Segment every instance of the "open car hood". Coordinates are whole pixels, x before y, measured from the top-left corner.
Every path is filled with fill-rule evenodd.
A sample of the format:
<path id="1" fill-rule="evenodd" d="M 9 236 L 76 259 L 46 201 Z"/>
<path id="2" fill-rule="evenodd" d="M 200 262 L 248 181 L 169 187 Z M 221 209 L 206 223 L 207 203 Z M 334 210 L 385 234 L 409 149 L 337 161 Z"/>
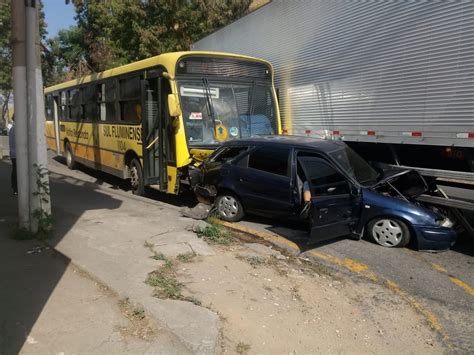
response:
<path id="1" fill-rule="evenodd" d="M 414 199 L 428 191 L 428 185 L 424 179 L 417 171 L 413 170 L 403 170 L 393 169 L 385 172 L 383 176 L 372 188 L 376 188 L 386 184 L 394 188 L 406 198 L 409 200 L 413 200 Z"/>

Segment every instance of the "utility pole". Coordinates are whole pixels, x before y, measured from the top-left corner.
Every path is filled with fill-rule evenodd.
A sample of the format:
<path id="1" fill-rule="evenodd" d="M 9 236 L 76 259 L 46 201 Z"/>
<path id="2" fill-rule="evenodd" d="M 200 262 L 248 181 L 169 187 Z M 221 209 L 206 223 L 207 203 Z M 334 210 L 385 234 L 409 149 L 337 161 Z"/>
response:
<path id="1" fill-rule="evenodd" d="M 12 10 L 12 26 L 14 101 L 16 127 L 15 131 L 17 152 L 19 211 L 19 219 L 20 227 L 25 228 L 36 234 L 41 226 L 42 217 L 50 216 L 51 212 L 49 193 L 49 178 L 47 174 L 47 163 L 46 146 L 44 132 L 44 110 L 43 87 L 41 70 L 38 2 L 34 0 L 11 0 Z"/>
<path id="2" fill-rule="evenodd" d="M 25 29 L 26 31 L 25 10 L 25 5 L 23 1 L 19 1 L 11 0 L 12 22 L 11 39 L 12 47 L 12 66 L 15 122 L 15 133 L 17 164 L 18 200 L 18 205 L 19 227 L 25 229 L 30 230 L 29 198 L 28 149 L 27 95 L 26 58 Z"/>

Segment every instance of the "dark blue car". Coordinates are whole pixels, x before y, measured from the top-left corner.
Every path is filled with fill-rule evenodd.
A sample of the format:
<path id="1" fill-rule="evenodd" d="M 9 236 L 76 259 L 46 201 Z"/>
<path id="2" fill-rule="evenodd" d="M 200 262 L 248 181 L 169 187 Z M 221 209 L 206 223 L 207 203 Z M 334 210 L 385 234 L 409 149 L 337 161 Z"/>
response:
<path id="1" fill-rule="evenodd" d="M 361 237 L 365 234 L 377 243 L 386 247 L 402 247 L 414 240 L 419 250 L 434 250 L 447 249 L 455 243 L 456 235 L 451 222 L 442 212 L 416 202 L 416 198 L 428 190 L 425 180 L 416 172 L 408 170 L 377 171 L 343 142 L 300 137 L 278 136 L 269 136 L 227 142 L 217 150 L 202 164 L 200 183 L 194 188 L 199 199 L 213 200 L 221 219 L 238 222 L 246 213 L 281 218 L 301 218 L 310 222 L 311 230 L 308 243 L 313 243 L 347 235 Z"/>

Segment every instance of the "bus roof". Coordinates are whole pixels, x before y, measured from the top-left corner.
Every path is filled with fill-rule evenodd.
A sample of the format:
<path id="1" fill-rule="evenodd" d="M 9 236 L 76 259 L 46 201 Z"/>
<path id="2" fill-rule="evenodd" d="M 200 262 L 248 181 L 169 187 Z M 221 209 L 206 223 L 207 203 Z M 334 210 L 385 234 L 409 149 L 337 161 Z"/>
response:
<path id="1" fill-rule="evenodd" d="M 202 55 L 204 56 L 227 57 L 247 60 L 258 61 L 266 64 L 272 67 L 270 62 L 258 58 L 230 53 L 215 52 L 195 51 L 184 51 L 180 52 L 175 52 L 167 53 L 145 59 L 107 70 L 102 72 L 96 73 L 45 88 L 45 93 L 48 93 L 64 89 L 78 85 L 116 76 L 127 73 L 141 70 L 158 65 L 162 65 L 166 67 L 169 73 L 173 78 L 175 75 L 175 65 L 179 59 L 188 56 Z"/>

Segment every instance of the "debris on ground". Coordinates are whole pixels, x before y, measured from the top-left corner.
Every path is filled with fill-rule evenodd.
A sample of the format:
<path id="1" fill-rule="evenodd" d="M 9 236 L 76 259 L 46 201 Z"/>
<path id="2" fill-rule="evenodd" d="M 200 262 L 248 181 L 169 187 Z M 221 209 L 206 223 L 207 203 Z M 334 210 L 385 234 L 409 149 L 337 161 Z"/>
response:
<path id="1" fill-rule="evenodd" d="M 192 208 L 186 207 L 180 210 L 180 212 L 182 216 L 198 220 L 203 220 L 207 219 L 209 215 L 211 210 L 211 206 L 203 203 L 198 203 L 197 205 Z"/>

